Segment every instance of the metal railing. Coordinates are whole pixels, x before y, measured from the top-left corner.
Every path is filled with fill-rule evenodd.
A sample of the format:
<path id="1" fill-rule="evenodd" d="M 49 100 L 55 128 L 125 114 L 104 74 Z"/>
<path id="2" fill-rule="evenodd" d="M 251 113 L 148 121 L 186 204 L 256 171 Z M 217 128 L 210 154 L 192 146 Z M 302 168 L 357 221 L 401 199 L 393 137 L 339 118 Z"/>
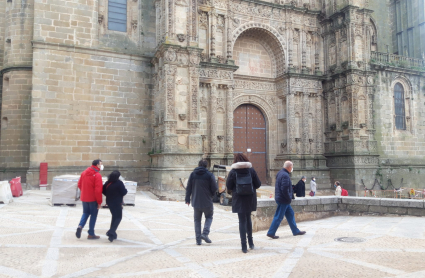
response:
<path id="1" fill-rule="evenodd" d="M 383 64 L 401 67 L 410 68 L 423 68 L 425 71 L 425 60 L 421 59 L 413 58 L 408 57 L 394 54 L 387 53 L 375 52 L 371 51 L 371 63 L 376 64 Z"/>

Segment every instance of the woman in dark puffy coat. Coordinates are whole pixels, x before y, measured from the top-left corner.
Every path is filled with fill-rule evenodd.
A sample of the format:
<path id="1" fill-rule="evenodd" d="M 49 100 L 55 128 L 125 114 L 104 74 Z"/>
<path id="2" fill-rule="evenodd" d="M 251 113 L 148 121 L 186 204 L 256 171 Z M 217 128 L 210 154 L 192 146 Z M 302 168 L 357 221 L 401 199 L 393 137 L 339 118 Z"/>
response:
<path id="1" fill-rule="evenodd" d="M 252 165 L 244 154 L 239 153 L 234 156 L 234 163 L 231 170 L 228 175 L 226 183 L 227 190 L 232 192 L 232 213 L 238 213 L 239 223 L 239 229 L 241 241 L 242 252 L 247 253 L 247 237 L 248 239 L 249 249 L 254 249 L 254 245 L 252 235 L 252 229 L 251 212 L 256 211 L 257 205 L 256 189 L 260 188 L 261 184 L 256 172 L 252 167 Z M 240 195 L 236 192 L 237 190 L 236 175 L 238 178 L 251 176 L 253 193 L 248 195 Z"/>
<path id="2" fill-rule="evenodd" d="M 108 240 L 112 243 L 114 239 L 117 239 L 117 235 L 116 231 L 122 219 L 122 215 L 123 197 L 127 194 L 127 190 L 121 180 L 119 180 L 120 176 L 120 172 L 116 170 L 109 175 L 108 179 L 103 186 L 103 193 L 106 197 L 106 203 L 108 206 L 112 215 L 110 230 L 105 234 L 108 236 Z"/>

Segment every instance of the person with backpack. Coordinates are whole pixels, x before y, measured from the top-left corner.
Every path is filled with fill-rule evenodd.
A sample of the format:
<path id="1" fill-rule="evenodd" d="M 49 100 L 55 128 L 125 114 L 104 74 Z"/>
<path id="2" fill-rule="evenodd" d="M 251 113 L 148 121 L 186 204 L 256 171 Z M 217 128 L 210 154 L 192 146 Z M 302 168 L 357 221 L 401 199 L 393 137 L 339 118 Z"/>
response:
<path id="1" fill-rule="evenodd" d="M 110 227 L 109 231 L 106 234 L 110 242 L 113 242 L 113 240 L 117 239 L 117 235 L 116 231 L 122 219 L 123 202 L 123 198 L 128 192 L 123 182 L 119 179 L 121 175 L 119 171 L 115 170 L 109 175 L 108 179 L 103 186 L 103 193 L 106 197 L 106 203 L 108 206 L 112 216 Z"/>
<path id="2" fill-rule="evenodd" d="M 256 172 L 246 156 L 240 152 L 234 155 L 234 163 L 231 167 L 232 169 L 229 173 L 226 182 L 227 191 L 232 194 L 232 212 L 238 214 L 239 222 L 239 230 L 241 242 L 242 252 L 247 254 L 247 237 L 248 239 L 249 249 L 254 249 L 253 237 L 252 236 L 252 229 L 251 212 L 256 211 L 257 207 L 257 200 L 256 189 L 260 188 L 261 184 Z"/>
<path id="3" fill-rule="evenodd" d="M 342 188 L 342 187 L 339 181 L 336 181 L 334 185 L 335 189 L 336 188 L 335 192 L 335 196 L 348 196 L 348 191 Z"/>
<path id="4" fill-rule="evenodd" d="M 290 204 L 291 204 L 293 194 L 292 189 L 292 182 L 289 175 L 293 170 L 293 163 L 290 161 L 286 161 L 284 164 L 283 169 L 279 171 L 276 177 L 275 190 L 275 200 L 278 205 L 272 222 L 270 227 L 267 233 L 267 236 L 273 239 L 277 239 L 280 237 L 275 235 L 277 230 L 285 216 L 287 220 L 292 232 L 294 236 L 303 235 L 307 232 L 301 231 L 297 228 L 294 212 Z"/>
<path id="5" fill-rule="evenodd" d="M 208 161 L 204 160 L 200 160 L 197 167 L 194 170 L 189 177 L 187 184 L 186 190 L 185 203 L 189 206 L 191 202 L 194 210 L 194 221 L 196 240 L 196 245 L 201 245 L 203 240 L 207 243 L 212 243 L 208 236 L 210 232 L 210 228 L 212 223 L 214 209 L 212 199 L 218 188 L 215 177 L 212 173 L 207 170 Z M 205 217 L 205 222 L 203 230 L 201 234 L 201 225 L 202 213 Z"/>

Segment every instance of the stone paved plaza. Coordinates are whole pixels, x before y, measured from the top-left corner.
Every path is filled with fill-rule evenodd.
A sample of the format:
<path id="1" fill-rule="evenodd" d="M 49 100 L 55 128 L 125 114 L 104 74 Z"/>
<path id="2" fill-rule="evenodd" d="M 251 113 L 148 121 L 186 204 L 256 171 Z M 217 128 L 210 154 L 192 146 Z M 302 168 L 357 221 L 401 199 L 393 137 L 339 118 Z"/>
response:
<path id="1" fill-rule="evenodd" d="M 82 212 L 82 207 L 52 207 L 48 205 L 49 192 L 37 191 L 27 191 L 24 196 L 7 205 L 0 205 L 0 277 L 190 277 L 425 277 L 424 244 L 425 218 L 415 217 L 366 217 L 344 216 L 299 223 L 299 228 L 308 232 L 304 237 L 293 237 L 287 225 L 278 230 L 279 240 L 267 239 L 265 231 L 254 233 L 255 250 L 243 254 L 240 249 L 237 216 L 219 206 L 216 207 L 210 238 L 214 243 L 196 247 L 193 228 L 192 209 L 180 202 L 157 201 L 149 192 L 137 192 L 136 207 L 125 207 L 123 220 L 118 231 L 118 240 L 110 243 L 104 235 L 109 226 L 110 212 L 106 209 L 100 210 L 96 229 L 102 239 L 89 242 L 85 228 L 81 239 L 76 239 L 75 230 Z M 354 243 L 334 241 L 341 237 L 357 237 L 366 241 Z"/>

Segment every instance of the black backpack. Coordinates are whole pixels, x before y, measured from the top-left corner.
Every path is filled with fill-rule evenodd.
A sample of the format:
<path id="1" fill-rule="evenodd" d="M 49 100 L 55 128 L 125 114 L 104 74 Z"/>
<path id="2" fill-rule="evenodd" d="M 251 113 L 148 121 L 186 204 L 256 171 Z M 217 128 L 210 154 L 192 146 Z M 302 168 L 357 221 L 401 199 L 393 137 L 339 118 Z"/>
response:
<path id="1" fill-rule="evenodd" d="M 254 194 L 254 189 L 253 187 L 251 174 L 247 175 L 249 176 L 238 177 L 238 176 L 235 170 L 236 178 L 236 193 L 239 195 L 250 195 Z"/>

